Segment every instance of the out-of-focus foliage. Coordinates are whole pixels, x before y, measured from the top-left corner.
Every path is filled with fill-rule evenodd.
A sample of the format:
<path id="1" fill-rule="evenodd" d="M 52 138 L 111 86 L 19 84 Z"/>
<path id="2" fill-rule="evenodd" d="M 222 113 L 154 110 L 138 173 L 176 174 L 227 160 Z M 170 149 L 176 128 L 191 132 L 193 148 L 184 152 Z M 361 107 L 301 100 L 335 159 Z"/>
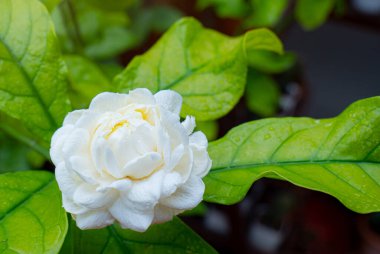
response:
<path id="1" fill-rule="evenodd" d="M 249 27 L 271 27 L 279 22 L 284 12 L 288 5 L 289 0 L 250 0 L 252 12 L 245 21 L 245 25 Z"/>
<path id="2" fill-rule="evenodd" d="M 229 17 L 236 18 L 241 17 L 248 13 L 247 5 L 245 0 L 198 0 L 197 4 L 199 9 L 204 9 L 208 7 L 213 6 L 218 14 L 222 17 Z"/>
<path id="3" fill-rule="evenodd" d="M 311 0 L 298 0 L 295 11 L 295 15 L 298 21 L 303 27 L 303 28 L 307 30 L 311 30 L 316 28 L 323 24 L 334 7 L 336 0 L 317 0 L 319 1 Z"/>
<path id="4" fill-rule="evenodd" d="M 278 86 L 276 82 L 269 76 L 258 72 L 251 69 L 248 73 L 247 78 L 246 93 L 245 98 L 247 107 L 253 112 L 260 116 L 265 117 L 273 116 L 277 112 L 279 104 L 280 95 L 280 91 Z"/>
<path id="5" fill-rule="evenodd" d="M 218 123 L 217 121 L 197 121 L 196 124 L 196 131 L 198 130 L 203 132 L 206 136 L 209 141 L 216 139 L 218 136 L 218 132 L 219 128 Z"/>
<path id="6" fill-rule="evenodd" d="M 81 56 L 77 55 L 65 55 L 64 59 L 68 68 L 68 76 L 70 83 L 69 93 L 70 99 L 72 103 L 73 108 L 83 108 L 87 107 L 92 99 L 98 94 L 102 92 L 109 91 L 114 91 L 111 85 L 111 81 L 102 69 L 98 67 L 95 63 Z"/>
<path id="7" fill-rule="evenodd" d="M 241 18 L 244 27 L 271 27 L 284 26 L 283 22 L 287 23 L 288 21 L 292 19 L 292 12 L 294 11 L 296 19 L 305 30 L 309 30 L 317 28 L 325 22 L 327 17 L 335 10 L 337 14 L 343 14 L 345 7 L 345 0 L 296 0 L 295 10 L 293 10 L 293 1 L 285 0 L 254 0 L 246 1 L 240 0 L 236 1 L 224 0 L 198 0 L 198 6 L 200 9 L 204 9 L 208 7 L 213 7 L 219 16 L 225 18 Z"/>
<path id="8" fill-rule="evenodd" d="M 125 0 L 120 1 L 114 0 L 109 1 L 73 0 L 63 0 L 62 4 L 53 12 L 53 17 L 57 33 L 60 38 L 63 50 L 67 53 L 72 53 L 81 54 L 93 59 L 101 60 L 115 57 L 129 49 L 136 47 L 146 39 L 150 32 L 154 31 L 161 32 L 165 30 L 174 22 L 183 15 L 175 9 L 168 6 L 155 6 L 148 8 L 142 8 L 137 1 Z"/>
<path id="9" fill-rule="evenodd" d="M 60 39 L 61 45 L 64 51 L 68 53 L 81 53 L 91 58 L 98 59 L 103 59 L 113 57 L 127 49 L 133 47 L 136 43 L 136 37 L 128 28 L 130 20 L 127 14 L 127 10 L 128 4 L 118 6 L 118 1 L 107 1 L 102 4 L 100 1 L 90 2 L 92 1 L 69 0 L 65 0 L 59 7 L 55 9 L 52 16 L 54 21 L 57 34 Z"/>

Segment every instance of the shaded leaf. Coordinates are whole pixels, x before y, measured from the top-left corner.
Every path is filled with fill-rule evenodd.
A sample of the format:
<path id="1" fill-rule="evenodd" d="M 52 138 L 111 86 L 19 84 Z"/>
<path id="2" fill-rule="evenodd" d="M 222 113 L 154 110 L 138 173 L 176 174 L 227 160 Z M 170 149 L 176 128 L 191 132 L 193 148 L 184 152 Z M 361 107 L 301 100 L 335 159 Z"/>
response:
<path id="1" fill-rule="evenodd" d="M 65 55 L 64 60 L 68 68 L 68 74 L 70 82 L 70 86 L 69 93 L 70 99 L 74 108 L 86 108 L 94 97 L 98 94 L 102 92 L 108 91 L 112 91 L 109 78 L 105 74 L 95 63 L 81 56 L 77 55 Z"/>
<path id="2" fill-rule="evenodd" d="M 295 11 L 295 15 L 298 21 L 302 26 L 305 30 L 310 30 L 314 29 L 323 24 L 334 7 L 335 0 L 317 0 L 319 1 L 311 0 L 298 0 L 296 6 Z"/>
<path id="3" fill-rule="evenodd" d="M 296 55 L 290 52 L 286 52 L 282 55 L 271 52 L 260 50 L 255 51 L 251 51 L 247 59 L 250 67 L 263 72 L 268 73 L 280 73 L 288 70 L 293 67 L 296 62 Z"/>
<path id="4" fill-rule="evenodd" d="M 67 230 L 67 217 L 65 212 L 62 207 L 60 192 L 52 174 L 47 172 L 37 171 L 26 171 L 22 172 L 0 174 L 0 253 L 38 253 L 57 253 L 63 243 Z"/>
<path id="5" fill-rule="evenodd" d="M 198 130 L 203 132 L 206 136 L 209 142 L 210 141 L 216 139 L 218 135 L 219 126 L 217 121 L 198 121 L 197 120 L 195 132 L 196 131 Z"/>
<path id="6" fill-rule="evenodd" d="M 364 213 L 380 211 L 380 138 L 380 96 L 355 102 L 336 118 L 320 120 L 305 118 L 264 119 L 244 124 L 233 129 L 224 137 L 211 143 L 209 147 L 209 153 L 213 161 L 213 166 L 208 176 L 204 178 L 206 189 L 204 197 L 206 201 L 228 204 L 235 203 L 242 199 L 254 181 L 263 177 L 270 177 L 289 181 L 299 186 L 328 193 L 338 199 L 349 208 L 357 212 Z"/>
<path id="7" fill-rule="evenodd" d="M 249 9 L 249 7 L 247 3 L 243 0 L 232 0 L 234 1 L 228 0 L 198 0 L 197 3 L 198 8 L 203 9 L 212 6 L 214 7 L 217 14 L 221 17 L 228 17 L 232 18 L 243 17 L 248 13 Z"/>
<path id="8" fill-rule="evenodd" d="M 251 0 L 251 5 L 253 10 L 253 14 L 245 21 L 246 25 L 259 27 L 262 26 L 271 27 L 277 24 L 279 21 L 288 4 L 288 0 L 270 0 L 272 1 L 264 0 Z"/>
<path id="9" fill-rule="evenodd" d="M 279 88 L 277 84 L 271 77 L 252 70 L 248 72 L 247 82 L 246 89 L 246 93 L 245 97 L 247 106 L 250 110 L 260 116 L 265 117 L 272 116 L 276 113 L 278 109 L 280 96 L 280 92 Z"/>
<path id="10" fill-rule="evenodd" d="M 69 231 L 63 246 L 61 252 L 66 254 L 73 253 L 89 254 L 104 253 L 155 253 L 159 254 L 164 253 L 216 253 L 214 249 L 195 233 L 178 218 L 174 218 L 173 220 L 164 224 L 154 225 L 149 228 L 146 232 L 140 233 L 129 230 L 122 230 L 119 226 L 115 225 L 99 230 L 89 230 L 83 231 L 77 228 L 74 221 L 71 220 Z"/>

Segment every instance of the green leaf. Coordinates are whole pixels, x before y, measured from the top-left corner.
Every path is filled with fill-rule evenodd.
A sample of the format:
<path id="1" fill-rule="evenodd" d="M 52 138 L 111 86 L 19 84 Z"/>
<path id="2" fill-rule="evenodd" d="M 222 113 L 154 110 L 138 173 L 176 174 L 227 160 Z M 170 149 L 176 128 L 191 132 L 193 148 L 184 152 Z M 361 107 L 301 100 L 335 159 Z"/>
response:
<path id="1" fill-rule="evenodd" d="M 132 89 L 145 87 L 154 92 L 165 89 L 173 89 L 183 96 L 183 104 L 181 116 L 194 115 L 199 121 L 214 120 L 228 113 L 238 101 L 243 93 L 247 68 L 246 57 L 253 50 L 258 49 L 282 52 L 282 45 L 278 38 L 269 30 L 261 29 L 251 31 L 242 36 L 235 38 L 231 38 L 212 30 L 203 28 L 199 22 L 191 18 L 184 18 L 174 24 L 149 51 L 142 55 L 134 58 L 123 72 L 115 78 L 114 82 L 119 92 L 127 92 Z"/>
<path id="2" fill-rule="evenodd" d="M 251 4 L 252 6 L 253 12 L 252 16 L 248 18 L 245 22 L 246 22 L 248 26 L 252 26 L 261 27 L 263 26 L 268 27 L 272 27 L 278 23 L 285 10 L 288 5 L 288 0 L 270 0 L 272 1 L 264 0 L 251 0 Z"/>
<path id="3" fill-rule="evenodd" d="M 110 81 L 103 71 L 93 62 L 81 56 L 77 55 L 65 55 L 64 60 L 68 68 L 69 74 L 70 86 L 69 93 L 70 99 L 74 108 L 86 108 L 94 97 L 98 94 L 105 91 L 112 91 L 112 88 L 110 84 Z"/>
<path id="4" fill-rule="evenodd" d="M 62 0 L 40 0 L 45 6 L 48 10 L 49 12 L 53 11 Z"/>
<path id="5" fill-rule="evenodd" d="M 18 171 L 25 170 L 29 168 L 28 161 L 26 156 L 27 148 L 16 141 L 12 139 L 0 132 L 0 173 L 11 171 Z"/>
<path id="6" fill-rule="evenodd" d="M 197 3 L 197 7 L 201 9 L 204 9 L 208 7 L 213 6 L 214 7 L 217 14 L 221 17 L 226 17 L 233 18 L 244 17 L 247 13 L 249 11 L 249 7 L 245 1 L 243 0 L 198 0 Z"/>
<path id="7" fill-rule="evenodd" d="M 253 112 L 263 117 L 273 116 L 277 112 L 279 103 L 280 96 L 280 92 L 279 88 L 277 84 L 271 77 L 252 70 L 248 72 L 247 82 L 246 89 L 246 96 L 245 96 L 247 107 Z"/>
<path id="8" fill-rule="evenodd" d="M 283 54 L 279 54 L 271 52 L 260 50 L 251 51 L 247 58 L 248 60 L 249 66 L 257 70 L 267 73 L 280 73 L 288 70 L 294 66 L 296 62 L 296 55 L 290 52 L 286 52 Z"/>
<path id="9" fill-rule="evenodd" d="M 107 253 L 113 254 L 122 253 L 155 253 L 159 254 L 164 253 L 202 253 L 209 254 L 217 252 L 178 218 L 173 220 L 164 224 L 154 225 L 149 228 L 146 232 L 140 233 L 129 230 L 124 230 L 116 225 L 98 230 L 89 230 L 83 231 L 77 228 L 74 221 L 71 220 L 69 231 L 61 251 L 61 253 L 67 254 L 74 253 L 88 254 Z"/>
<path id="10" fill-rule="evenodd" d="M 44 171 L 26 171 L 22 172 L 0 174 L 0 253 L 26 253 L 30 254 L 35 253 L 57 253 L 63 243 L 67 230 L 67 217 L 61 203 L 61 195 L 57 185 L 54 179 L 54 175 Z"/>
<path id="11" fill-rule="evenodd" d="M 250 122 L 232 129 L 225 137 L 211 143 L 209 147 L 209 153 L 213 162 L 212 171 L 204 178 L 206 189 L 204 197 L 206 201 L 228 204 L 235 203 L 242 199 L 254 181 L 263 177 L 268 177 L 286 180 L 299 186 L 327 193 L 337 198 L 347 207 L 357 212 L 364 213 L 380 211 L 380 97 L 374 97 L 356 102 L 350 106 L 340 115 L 332 119 L 316 120 L 308 118 L 297 118 L 267 119 Z"/>
<path id="12" fill-rule="evenodd" d="M 49 14 L 40 2 L 33 0 L 1 0 L 0 17 L 0 110 L 14 118 L 18 119 L 35 135 L 48 144 L 53 133 L 60 125 L 69 108 L 69 101 L 66 94 L 66 70 L 62 60 Z"/>
<path id="13" fill-rule="evenodd" d="M 194 131 L 202 131 L 206 136 L 208 140 L 209 141 L 217 139 L 219 128 L 217 121 L 197 121 L 196 124 L 196 130 Z"/>
<path id="14" fill-rule="evenodd" d="M 132 21 L 131 30 L 135 36 L 137 36 L 139 44 L 142 44 L 148 37 L 152 32 L 161 34 L 165 31 L 175 22 L 180 19 L 184 15 L 180 11 L 170 6 L 165 6 L 158 5 L 150 7 L 143 6 L 133 12 L 131 17 Z"/>
<path id="15" fill-rule="evenodd" d="M 137 42 L 137 38 L 128 27 L 130 25 L 130 21 L 125 9 L 112 9 L 102 8 L 88 1 L 74 0 L 72 1 L 67 1 L 58 8 L 52 14 L 56 29 L 61 42 L 62 47 L 66 53 L 83 53 L 88 57 L 95 59 L 107 59 L 116 56 L 125 50 L 135 46 Z"/>
<path id="16" fill-rule="evenodd" d="M 295 10 L 295 14 L 296 18 L 303 28 L 307 30 L 311 30 L 316 28 L 323 24 L 334 7 L 335 0 L 317 0 L 319 1 L 311 0 L 298 0 L 296 6 Z"/>

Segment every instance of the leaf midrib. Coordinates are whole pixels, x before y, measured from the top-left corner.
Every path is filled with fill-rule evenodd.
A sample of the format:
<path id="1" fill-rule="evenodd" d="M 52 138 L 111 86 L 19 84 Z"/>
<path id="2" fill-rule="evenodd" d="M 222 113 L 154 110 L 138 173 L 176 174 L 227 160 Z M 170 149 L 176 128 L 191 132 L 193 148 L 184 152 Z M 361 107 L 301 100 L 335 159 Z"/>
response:
<path id="1" fill-rule="evenodd" d="M 4 46 L 7 51 L 12 58 L 12 62 L 17 66 L 29 87 L 35 95 L 35 97 L 45 113 L 48 120 L 54 129 L 58 128 L 58 125 L 51 114 L 47 108 L 47 106 L 43 100 L 36 87 L 35 87 L 33 82 L 29 76 L 24 69 L 24 67 L 19 61 L 11 49 L 8 45 L 4 40 L 5 38 L 0 37 L 0 41 Z M 38 73 L 35 74 L 38 75 Z"/>
<path id="2" fill-rule="evenodd" d="M 336 164 L 372 164 L 379 165 L 380 168 L 380 162 L 370 161 L 347 160 L 317 160 L 313 161 L 307 160 L 303 160 L 305 161 L 293 161 L 285 162 L 287 161 L 277 162 L 255 163 L 242 164 L 238 165 L 229 165 L 225 167 L 221 167 L 213 168 L 211 169 L 210 173 L 213 173 L 233 170 L 240 169 L 246 169 L 262 167 L 268 167 L 275 166 L 279 167 L 286 166 L 292 166 L 311 165 L 315 165 Z"/>

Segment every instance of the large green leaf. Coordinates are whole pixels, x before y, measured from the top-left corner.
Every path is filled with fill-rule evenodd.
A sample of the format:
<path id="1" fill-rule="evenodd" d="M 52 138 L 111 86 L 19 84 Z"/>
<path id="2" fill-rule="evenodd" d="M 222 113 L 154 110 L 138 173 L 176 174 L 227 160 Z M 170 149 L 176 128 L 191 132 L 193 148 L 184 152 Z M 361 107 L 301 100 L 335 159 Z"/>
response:
<path id="1" fill-rule="evenodd" d="M 247 123 L 233 129 L 223 138 L 210 144 L 209 152 L 213 162 L 212 171 L 204 178 L 206 186 L 205 199 L 206 201 L 230 204 L 237 202 L 242 199 L 254 181 L 263 177 L 271 177 L 286 180 L 303 187 L 324 192 L 334 196 L 349 208 L 357 212 L 366 213 L 380 210 L 380 97 L 374 97 L 356 102 L 349 107 L 339 116 L 331 119 L 317 120 L 306 118 L 265 119 Z"/>
<path id="2" fill-rule="evenodd" d="M 316 28 L 321 25 L 325 21 L 332 10 L 335 4 L 335 0 L 298 0 L 295 10 L 295 15 L 298 21 L 302 26 L 305 30 L 311 30 Z"/>
<path id="3" fill-rule="evenodd" d="M 81 56 L 77 55 L 64 55 L 64 61 L 66 62 L 69 72 L 70 87 L 69 92 L 70 99 L 74 108 L 83 108 L 87 107 L 93 98 L 98 94 L 105 91 L 112 91 L 111 82 L 103 71 L 93 62 Z"/>
<path id="4" fill-rule="evenodd" d="M 238 101 L 243 93 L 247 68 L 246 58 L 255 50 L 267 50 L 282 53 L 282 44 L 273 33 L 265 29 L 259 29 L 248 32 L 244 35 L 236 38 L 231 38 L 209 29 L 203 28 L 199 22 L 192 18 L 184 18 L 173 25 L 150 50 L 143 55 L 135 57 L 123 72 L 115 78 L 115 84 L 119 92 L 127 92 L 131 89 L 145 87 L 154 92 L 165 89 L 171 89 L 180 93 L 183 97 L 183 105 L 181 115 L 193 115 L 200 121 L 217 119 L 229 112 Z"/>
<path id="5" fill-rule="evenodd" d="M 29 254 L 36 253 L 57 253 L 63 243 L 68 227 L 66 214 L 61 203 L 61 195 L 57 185 L 54 179 L 54 175 L 50 173 L 41 171 L 26 171 L 22 172 L 0 174 L 0 253 L 25 253 Z"/>
<path id="6" fill-rule="evenodd" d="M 178 218 L 175 218 L 170 222 L 163 224 L 151 226 L 146 232 L 140 233 L 129 230 L 124 230 L 115 225 L 99 230 L 89 230 L 83 231 L 77 228 L 74 221 L 71 220 L 69 231 L 61 251 L 62 254 L 72 254 L 77 253 L 84 254 L 111 253 L 109 254 L 126 253 L 147 253 L 151 254 L 155 253 L 159 254 L 164 253 L 192 253 L 196 254 L 201 253 L 209 254 L 216 253 L 214 249 L 195 233 Z"/>
<path id="7" fill-rule="evenodd" d="M 53 132 L 58 128 L 69 109 L 69 102 L 66 93 L 66 70 L 60 57 L 60 53 L 49 14 L 42 4 L 35 0 L 0 0 L 0 110 L 19 120 L 33 133 L 48 143 Z"/>

